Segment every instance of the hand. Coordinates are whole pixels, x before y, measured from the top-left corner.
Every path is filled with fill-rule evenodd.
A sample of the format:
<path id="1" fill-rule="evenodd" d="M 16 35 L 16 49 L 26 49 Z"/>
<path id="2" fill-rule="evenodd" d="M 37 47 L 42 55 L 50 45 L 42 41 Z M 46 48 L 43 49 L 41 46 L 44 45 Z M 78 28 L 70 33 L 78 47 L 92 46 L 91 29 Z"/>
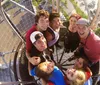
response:
<path id="1" fill-rule="evenodd" d="M 29 62 L 33 64 L 34 65 L 38 65 L 41 61 L 40 57 L 35 56 L 33 57 L 28 58 Z"/>

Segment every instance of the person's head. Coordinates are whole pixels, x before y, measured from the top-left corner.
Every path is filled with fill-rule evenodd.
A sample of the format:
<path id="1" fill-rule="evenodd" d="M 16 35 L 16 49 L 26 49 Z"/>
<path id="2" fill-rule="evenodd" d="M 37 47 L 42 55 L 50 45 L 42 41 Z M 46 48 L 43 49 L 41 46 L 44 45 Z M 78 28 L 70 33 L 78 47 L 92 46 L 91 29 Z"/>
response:
<path id="1" fill-rule="evenodd" d="M 85 81 L 85 75 L 84 71 L 80 70 L 78 70 L 71 68 L 70 70 L 69 68 L 66 72 L 67 79 L 69 80 L 71 85 L 83 85 Z"/>
<path id="2" fill-rule="evenodd" d="M 49 13 L 48 12 L 44 10 L 41 10 L 36 14 L 35 19 L 35 23 L 36 23 L 39 30 L 40 31 L 45 31 L 49 25 Z"/>
<path id="3" fill-rule="evenodd" d="M 76 73 L 77 73 L 76 78 L 76 79 L 71 82 L 71 85 L 84 85 L 84 84 L 86 81 L 86 77 L 85 72 L 81 70 L 77 70 Z"/>
<path id="4" fill-rule="evenodd" d="M 78 14 L 72 14 L 69 18 L 69 24 L 73 27 L 68 29 L 73 32 L 75 30 L 77 30 L 77 25 L 76 24 L 77 20 L 78 20 L 82 17 Z"/>
<path id="5" fill-rule="evenodd" d="M 74 25 L 77 21 L 78 20 L 82 17 L 78 14 L 73 14 L 69 17 L 69 21 L 71 25 L 72 23 Z"/>
<path id="6" fill-rule="evenodd" d="M 54 30 L 60 28 L 61 24 L 60 15 L 59 13 L 50 13 L 49 20 L 50 24 L 50 28 L 51 26 Z"/>
<path id="7" fill-rule="evenodd" d="M 78 35 L 79 33 L 80 38 L 85 39 L 86 39 L 89 33 L 90 29 L 88 28 L 89 24 L 89 21 L 86 19 L 82 18 L 78 20 L 76 24 L 77 24 L 78 28 L 77 29 Z"/>
<path id="8" fill-rule="evenodd" d="M 88 66 L 88 62 L 84 59 L 80 57 L 80 58 L 77 59 L 75 63 L 75 68 L 79 69 L 83 69 L 86 70 L 84 69 Z"/>
<path id="9" fill-rule="evenodd" d="M 38 65 L 35 70 L 36 75 L 41 78 L 47 81 L 49 77 L 54 69 L 54 63 L 53 62 L 45 61 L 47 62 L 43 62 Z"/>
<path id="10" fill-rule="evenodd" d="M 36 48 L 38 51 L 44 51 L 47 47 L 47 43 L 45 38 L 41 32 L 37 31 L 33 32 L 30 36 L 30 39 L 32 43 Z"/>

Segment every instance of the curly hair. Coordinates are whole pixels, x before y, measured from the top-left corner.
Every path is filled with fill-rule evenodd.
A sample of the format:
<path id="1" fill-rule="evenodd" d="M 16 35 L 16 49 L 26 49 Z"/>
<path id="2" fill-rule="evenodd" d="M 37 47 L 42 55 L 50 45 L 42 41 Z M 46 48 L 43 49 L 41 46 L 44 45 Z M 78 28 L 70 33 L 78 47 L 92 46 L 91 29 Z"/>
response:
<path id="1" fill-rule="evenodd" d="M 40 17 L 43 16 L 46 18 L 49 18 L 49 14 L 48 11 L 43 10 L 39 10 L 36 15 L 35 18 L 35 23 L 37 23 Z"/>
<path id="2" fill-rule="evenodd" d="M 50 13 L 49 19 L 50 23 L 54 18 L 59 17 L 60 17 L 60 14 L 58 13 Z"/>

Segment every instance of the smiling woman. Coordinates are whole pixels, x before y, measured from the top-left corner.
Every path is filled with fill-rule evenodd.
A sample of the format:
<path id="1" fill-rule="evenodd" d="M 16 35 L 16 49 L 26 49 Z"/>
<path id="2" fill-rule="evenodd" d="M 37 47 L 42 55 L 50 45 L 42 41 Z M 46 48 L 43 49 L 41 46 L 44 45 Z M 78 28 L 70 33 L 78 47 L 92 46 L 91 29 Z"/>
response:
<path id="1" fill-rule="evenodd" d="M 64 79 L 64 76 L 60 69 L 56 66 L 55 66 L 53 62 L 51 62 L 47 61 L 47 62 L 40 63 L 36 68 L 31 70 L 30 73 L 33 77 L 34 75 L 39 76 L 37 77 L 42 78 L 45 82 L 49 84 L 48 82 L 52 82 L 53 84 L 54 85 L 66 85 L 66 83 Z"/>
<path id="2" fill-rule="evenodd" d="M 70 85 L 84 85 L 84 83 L 86 80 L 85 74 L 84 71 L 80 70 L 78 70 L 71 68 L 72 69 L 68 69 L 66 72 L 66 74 L 67 78 L 70 82 L 69 81 Z"/>
<path id="3" fill-rule="evenodd" d="M 9 3 L 7 3 L 5 4 L 5 7 L 2 6 L 4 8 L 4 10 L 7 14 L 10 14 L 10 17 L 8 16 L 10 18 L 13 24 L 15 24 L 15 27 L 18 27 L 19 31 L 22 31 L 20 32 L 22 34 L 23 38 L 25 34 L 24 33 L 26 33 L 26 32 L 30 27 L 32 27 L 33 24 L 33 25 L 35 20 L 34 20 L 35 19 L 34 16 L 32 15 L 33 14 L 33 11 L 32 8 L 28 7 L 31 6 L 31 3 L 28 3 L 28 1 L 33 1 L 33 2 L 42 2 L 42 1 L 46 1 L 48 2 L 51 1 L 51 0 L 13 0 L 14 1 L 18 2 L 19 4 L 21 4 L 21 5 L 25 5 L 25 6 L 21 7 L 21 6 L 16 5 L 14 3 L 11 2 L 10 1 L 12 1 L 12 0 L 0 0 L 0 1 L 9 1 Z M 31 81 L 30 76 L 28 75 L 28 71 L 27 71 L 27 64 L 26 61 L 27 59 L 26 59 L 26 55 L 25 55 L 26 48 L 24 49 L 24 51 L 22 50 L 21 52 L 19 47 L 18 47 L 19 48 L 17 52 L 19 52 L 19 54 L 22 54 L 20 55 L 20 58 L 19 58 L 19 56 L 17 56 L 18 54 L 16 54 L 16 57 L 14 57 L 14 63 L 16 63 L 16 66 L 14 65 L 14 67 L 15 69 L 14 70 L 17 72 L 15 73 L 15 78 L 16 76 L 18 77 L 18 80 L 25 81 L 27 82 L 27 81 Z M 48 23 L 48 19 L 45 19 L 44 17 L 41 17 L 41 19 L 40 19 L 39 23 L 42 23 L 39 26 L 37 26 L 36 25 L 33 28 L 36 27 L 36 28 L 39 27 L 39 28 L 42 27 L 42 29 L 41 30 L 39 30 L 40 32 L 41 30 L 43 31 L 43 30 L 46 30 L 46 28 L 48 26 L 49 23 Z M 8 43 L 4 41 L 5 40 L 4 38 L 5 36 L 3 37 L 2 41 L 0 41 L 0 42 L 2 42 L 3 44 L 0 44 L 2 48 L 3 47 L 4 49 L 7 49 L 7 47 L 6 46 L 8 46 L 8 45 L 5 45 L 5 43 Z M 42 45 L 40 45 L 42 43 L 40 42 L 41 40 L 45 40 L 42 37 L 38 43 L 36 41 L 35 44 L 38 48 L 37 43 L 39 46 L 43 47 L 43 49 L 41 49 L 42 50 L 46 48 L 44 45 L 42 46 Z M 68 13 L 68 11 L 66 11 L 68 9 L 64 7 L 65 5 L 64 5 L 65 3 L 62 6 L 58 6 L 61 7 L 61 9 L 64 9 L 64 11 L 66 11 L 66 13 Z M 59 63 L 58 60 L 55 60 L 58 63 L 61 64 L 62 67 L 65 67 L 60 63 L 63 62 L 63 59 L 62 58 L 60 58 Z M 34 55 L 38 55 L 40 52 L 39 51 L 33 51 L 33 53 Z M 19 7 L 21 7 L 20 9 L 23 9 L 24 11 L 20 11 L 21 12 L 16 14 L 16 12 L 18 12 Z M 0 27 L 0 32 L 2 32 L 3 33 L 2 31 L 2 28 L 3 26 L 2 26 L 3 23 L 5 25 L 4 22 L 0 24 L 1 25 Z M 14 36 L 13 39 L 15 39 L 16 35 L 15 35 L 15 32 L 10 29 L 9 30 L 11 30 L 13 32 L 13 34 L 11 33 L 10 34 L 12 34 Z M 27 11 L 24 8 L 25 7 L 31 10 L 32 12 Z M 40 62 L 40 59 L 39 58 L 35 58 L 36 59 L 36 63 L 38 63 L 38 60 Z M 6 29 L 6 27 L 4 27 L 4 31 L 7 32 L 6 34 L 8 34 L 8 31 L 7 30 L 5 30 Z M 71 10 L 71 6 L 68 5 L 68 7 L 69 9 L 68 10 L 73 11 Z M 19 62 L 19 64 L 17 64 L 17 59 L 16 58 L 17 57 L 18 59 L 21 59 L 18 61 Z M 60 57 L 60 54 L 62 54 L 60 53 L 60 50 L 57 51 L 59 52 L 58 56 Z M 17 71 L 19 71 L 19 74 L 20 74 L 20 79 L 19 79 L 19 75 L 17 73 L 18 73 Z M 66 57 L 68 58 L 66 54 L 66 57 L 65 56 L 63 57 L 64 58 L 64 61 Z M 15 41 L 17 43 L 15 46 L 17 46 L 18 42 L 15 41 L 15 40 L 12 40 Z M 62 0 L 59 0 L 59 1 L 61 1 L 60 5 L 62 3 Z M 16 14 L 16 16 L 15 17 L 13 17 L 14 14 Z M 75 39 L 73 38 L 74 35 L 72 37 L 72 39 Z M 23 48 L 23 45 L 21 46 L 22 47 L 21 49 Z M 29 59 L 32 60 L 32 62 L 35 60 Z M 57 20 L 57 22 L 59 22 L 59 20 Z M 12 5 L 10 5 L 10 2 Z M 48 3 L 46 4 L 48 6 Z M 82 11 L 83 16 L 84 15 Z M 53 21 L 56 22 L 56 20 Z M 71 45 L 74 48 L 74 46 Z M 94 52 L 93 54 L 96 53 Z M 53 2 L 54 0 L 52 0 Z M 68 2 L 68 4 L 70 3 Z M 39 5 L 37 4 L 37 6 Z M 50 6 L 52 6 L 51 4 Z M 5 19 L 4 21 L 6 21 Z M 43 28 L 45 28 L 45 29 L 43 29 Z M 5 39 L 8 40 L 9 38 L 8 39 Z M 23 63 L 25 61 L 25 63 Z M 66 62 L 66 64 L 68 63 Z M 17 65 L 19 65 L 19 67 Z M 28 83 L 27 85 L 29 85 Z M 58 1 L 58 0 L 55 0 Z M 64 0 L 67 1 L 67 0 Z M 94 0 L 97 1 L 97 0 Z M 31 26 L 30 23 L 31 23 Z M 9 27 L 9 26 L 6 26 Z M 46 27 L 43 27 L 46 26 Z M 54 35 L 54 34 L 51 34 Z M 84 0 L 84 1 L 86 1 Z M 89 0 L 89 1 L 91 1 Z M 17 20 L 17 22 L 16 21 Z M 16 23 L 18 23 L 16 24 Z M 44 24 L 44 23 L 46 23 Z M 57 23 L 59 25 L 59 24 Z M 36 30 L 38 30 L 36 29 Z M 10 47 L 11 48 L 11 46 Z M 1 49 L 3 49 L 1 48 Z M 61 49 L 61 50 L 63 50 Z M 61 60 L 61 62 L 60 61 Z M 67 67 L 67 65 L 66 66 Z M 16 68 L 18 68 L 16 69 Z M 88 0 L 87 1 L 88 1 Z M 100 1 L 100 0 L 99 1 Z M 22 3 L 21 3 L 22 2 Z M 27 3 L 28 3 L 28 4 Z M 8 6 L 9 6 L 9 7 Z M 63 12 L 62 13 L 63 13 Z M 66 15 L 66 14 L 65 14 Z M 38 23 L 38 22 L 37 22 Z M 42 25 L 43 25 L 43 26 Z M 57 27 L 57 26 L 56 26 Z M 5 34 L 5 33 L 4 33 Z M 55 38 L 55 37 L 54 37 Z M 57 38 L 56 38 L 57 39 Z M 19 40 L 20 41 L 20 40 Z M 26 40 L 27 41 L 27 40 Z M 4 42 L 5 42 L 5 43 Z M 10 42 L 11 43 L 11 42 Z M 27 42 L 26 42 L 27 43 Z M 9 44 L 10 45 L 10 44 Z M 11 44 L 12 45 L 12 44 Z M 72 50 L 71 50 L 72 51 Z M 33 57 L 32 57 L 33 58 Z M 25 59 L 24 58 L 25 58 Z M 26 60 L 25 60 L 26 59 Z M 54 67 L 55 68 L 55 67 Z M 50 69 L 49 69 L 50 70 Z M 26 72 L 25 72 L 26 71 Z M 17 79 L 16 79 L 17 80 Z"/>

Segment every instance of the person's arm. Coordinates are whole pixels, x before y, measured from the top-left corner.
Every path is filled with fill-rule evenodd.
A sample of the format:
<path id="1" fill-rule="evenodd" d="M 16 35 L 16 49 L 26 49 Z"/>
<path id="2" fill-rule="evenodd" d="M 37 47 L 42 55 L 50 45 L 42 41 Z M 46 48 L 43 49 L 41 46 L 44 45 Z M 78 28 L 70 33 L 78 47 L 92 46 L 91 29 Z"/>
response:
<path id="1" fill-rule="evenodd" d="M 33 57 L 28 57 L 29 62 L 33 65 L 37 65 L 41 62 L 41 58 L 37 56 L 31 56 Z"/>
<path id="2" fill-rule="evenodd" d="M 30 71 L 32 70 L 29 60 L 28 62 L 28 69 L 29 75 L 31 75 Z"/>
<path id="3" fill-rule="evenodd" d="M 53 83 L 49 81 L 47 82 L 46 82 L 41 78 L 42 85 L 55 85 Z"/>
<path id="4" fill-rule="evenodd" d="M 90 76 L 92 76 L 92 72 L 88 66 L 87 68 L 86 68 L 89 73 L 90 71 Z"/>
<path id="5" fill-rule="evenodd" d="M 87 67 L 85 72 L 86 76 L 86 80 L 87 80 L 92 76 L 92 72 L 89 67 Z"/>
<path id="6" fill-rule="evenodd" d="M 32 49 L 32 45 L 33 45 L 31 41 L 30 40 L 30 34 L 31 34 L 28 30 L 25 37 L 26 43 L 26 57 L 30 57 L 30 53 Z"/>
<path id="7" fill-rule="evenodd" d="M 26 57 L 29 58 L 31 57 L 29 52 L 27 50 L 26 52 Z"/>

